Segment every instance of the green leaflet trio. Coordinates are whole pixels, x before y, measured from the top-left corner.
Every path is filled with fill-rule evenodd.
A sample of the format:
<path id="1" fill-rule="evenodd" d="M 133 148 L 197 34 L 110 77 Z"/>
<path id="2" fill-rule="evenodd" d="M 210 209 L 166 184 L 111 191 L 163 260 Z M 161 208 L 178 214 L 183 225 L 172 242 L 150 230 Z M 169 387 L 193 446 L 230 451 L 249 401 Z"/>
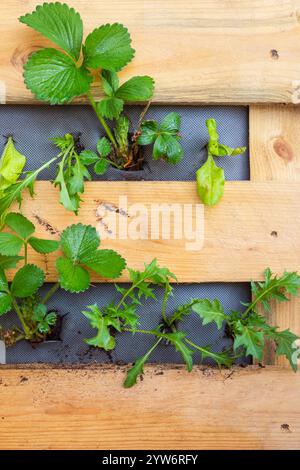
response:
<path id="1" fill-rule="evenodd" d="M 85 181 L 92 179 L 93 172 L 102 175 L 111 166 L 123 171 L 140 170 L 143 164 L 143 146 L 152 146 L 152 159 L 178 165 L 184 155 L 180 140 L 181 116 L 173 111 L 160 122 L 145 119 L 154 91 L 154 80 L 148 76 L 136 76 L 120 83 L 118 74 L 134 57 L 130 35 L 122 24 L 106 24 L 94 29 L 83 42 L 83 24 L 79 13 L 65 4 L 55 2 L 37 6 L 36 10 L 20 18 L 20 22 L 32 28 L 44 36 L 56 46 L 38 50 L 30 55 L 24 67 L 24 80 L 26 85 L 38 99 L 54 105 L 67 103 L 82 95 L 86 95 L 105 134 L 96 144 L 93 150 L 83 149 L 79 137 L 68 133 L 58 137 L 51 136 L 53 143 L 59 150 L 57 155 L 34 172 L 24 172 L 26 158 L 15 148 L 13 137 L 9 136 L 0 161 L 0 218 L 2 229 L 0 236 L 0 317 L 11 311 L 19 318 L 19 325 L 8 331 L 0 327 L 0 338 L 11 347 L 19 341 L 41 342 L 45 340 L 57 322 L 57 314 L 47 305 L 59 287 L 75 295 L 91 287 L 90 271 L 109 279 L 118 278 L 126 268 L 131 282 L 127 289 L 115 283 L 116 295 L 107 306 L 89 305 L 82 313 L 95 331 L 95 336 L 84 339 L 88 345 L 108 351 L 114 350 L 120 333 L 153 336 L 152 346 L 128 370 L 123 386 L 130 387 L 134 385 L 154 350 L 164 343 L 176 349 L 191 372 L 194 363 L 204 359 L 220 366 L 230 367 L 239 357 L 247 355 L 261 361 L 266 340 L 273 342 L 277 354 L 285 356 L 296 371 L 295 351 L 297 336 L 289 330 L 282 331 L 267 324 L 265 317 L 260 312 L 270 310 L 270 300 L 286 301 L 300 289 L 300 276 L 294 272 L 286 272 L 277 278 L 267 268 L 264 281 L 251 284 L 253 300 L 238 311 L 226 311 L 217 299 L 194 299 L 170 312 L 168 308 L 168 298 L 176 292 L 176 276 L 168 268 L 159 266 L 155 259 L 140 271 L 132 270 L 115 250 L 100 249 L 100 239 L 94 227 L 78 223 L 67 227 L 56 241 L 34 237 L 35 228 L 32 222 L 19 213 L 9 211 L 15 200 L 21 204 L 23 191 L 27 189 L 34 195 L 34 181 L 40 172 L 51 165 L 56 165 L 56 175 L 53 184 L 59 188 L 60 202 L 67 210 L 78 214 Z M 216 159 L 244 154 L 246 147 L 232 148 L 220 143 L 215 119 L 208 119 L 206 123 L 208 134 L 206 162 L 196 171 L 197 191 L 202 202 L 210 207 L 216 205 L 223 197 L 225 179 L 223 169 L 217 166 Z M 214 324 L 221 334 L 231 339 L 227 350 L 215 352 L 211 346 L 191 341 L 184 330 L 183 321 L 189 315 L 195 316 L 203 325 Z M 28 246 L 35 251 L 44 255 L 58 251 L 55 264 L 59 281 L 43 296 L 39 292 L 46 279 L 44 271 L 29 261 Z M 140 309 L 149 299 L 156 300 L 157 289 L 162 289 L 164 293 L 160 307 L 161 315 L 159 323 L 151 330 L 139 329 Z M 147 102 L 135 130 L 131 125 L 124 106 L 131 102 Z M 7 270 L 12 268 L 16 270 L 11 284 L 7 279 Z M 102 98 L 97 99 L 96 87 L 101 88 Z M 92 86 L 94 75 L 99 81 Z"/>

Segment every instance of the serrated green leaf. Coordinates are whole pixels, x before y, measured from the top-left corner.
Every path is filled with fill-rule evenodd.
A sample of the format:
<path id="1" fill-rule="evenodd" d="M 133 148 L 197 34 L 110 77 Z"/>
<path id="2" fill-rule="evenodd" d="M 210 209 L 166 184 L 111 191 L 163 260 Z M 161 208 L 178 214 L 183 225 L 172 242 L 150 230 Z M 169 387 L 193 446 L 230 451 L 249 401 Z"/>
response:
<path id="1" fill-rule="evenodd" d="M 116 121 L 114 129 L 114 134 L 121 154 L 126 155 L 128 154 L 128 141 L 129 127 L 130 123 L 128 118 L 125 116 L 120 116 Z"/>
<path id="2" fill-rule="evenodd" d="M 87 36 L 84 48 L 84 62 L 87 67 L 96 69 L 99 68 L 105 69 L 111 71 L 116 71 L 120 70 L 131 61 L 134 55 L 134 51 L 131 47 L 131 39 L 128 30 L 121 24 L 116 23 L 114 24 L 106 24 L 96 29 Z"/>
<path id="3" fill-rule="evenodd" d="M 114 97 L 106 97 L 97 103 L 97 105 L 98 109 L 101 115 L 111 120 L 119 117 L 123 109 L 124 103 L 124 101 L 118 98 Z"/>
<path id="4" fill-rule="evenodd" d="M 259 283 L 252 282 L 251 285 L 252 294 L 254 299 L 251 303 L 247 304 L 250 310 L 259 302 L 268 313 L 270 310 L 270 301 L 274 299 L 281 302 L 287 300 L 287 294 L 295 296 L 297 295 L 300 288 L 300 277 L 297 272 L 285 272 L 282 276 L 278 277 L 272 274 L 271 270 L 267 268 L 264 273 L 265 278 L 264 282 L 257 282 Z"/>
<path id="5" fill-rule="evenodd" d="M 0 255 L 0 269 L 4 270 L 9 269 L 17 267 L 16 266 L 20 260 L 24 259 L 24 257 L 22 256 L 12 256 Z"/>
<path id="6" fill-rule="evenodd" d="M 276 346 L 276 356 L 284 355 L 288 360 L 292 368 L 296 373 L 297 369 L 297 361 L 300 357 L 300 350 L 295 341 L 299 340 L 299 336 L 298 336 L 293 333 L 288 329 L 281 331 L 277 331 L 277 327 L 268 332 L 267 333 L 270 338 L 275 342 Z"/>
<path id="7" fill-rule="evenodd" d="M 80 224 L 75 224 L 68 227 L 62 232 L 61 237 L 61 246 L 65 255 L 72 260 L 78 262 L 84 262 L 85 259 L 89 259 L 91 255 L 98 247 L 100 243 L 100 240 L 95 228 L 95 227 L 83 225 L 79 223 Z"/>
<path id="8" fill-rule="evenodd" d="M 26 158 L 20 153 L 16 150 L 13 139 L 12 137 L 9 137 L 1 157 L 0 162 L 0 196 L 1 192 L 16 182 L 21 174 L 23 169 L 26 162 Z"/>
<path id="9" fill-rule="evenodd" d="M 81 163 L 88 166 L 89 165 L 94 164 L 99 160 L 99 156 L 94 152 L 89 150 L 85 150 L 81 152 L 79 156 Z"/>
<path id="10" fill-rule="evenodd" d="M 56 260 L 56 266 L 59 274 L 59 278 L 60 286 L 64 289 L 68 291 L 73 293 L 77 293 L 82 292 L 88 289 L 90 285 L 90 277 L 88 272 L 84 268 L 73 263 L 72 260 L 64 257 L 61 257 Z"/>
<path id="11" fill-rule="evenodd" d="M 99 154 L 102 158 L 105 158 L 109 156 L 112 150 L 111 145 L 107 138 L 105 137 L 103 137 L 98 141 L 97 146 L 97 150 Z"/>
<path id="12" fill-rule="evenodd" d="M 115 93 L 116 97 L 127 102 L 143 101 L 147 101 L 152 97 L 154 89 L 154 81 L 151 77 L 147 76 L 137 76 L 131 78 L 120 86 Z"/>
<path id="13" fill-rule="evenodd" d="M 25 240 L 35 231 L 35 227 L 32 222 L 22 215 L 23 214 L 17 213 L 10 213 L 6 216 L 5 220 L 5 224 L 15 232 L 23 239 Z"/>
<path id="14" fill-rule="evenodd" d="M 35 11 L 19 18 L 20 22 L 25 24 L 37 31 L 52 41 L 72 56 L 75 60 L 79 59 L 83 34 L 83 25 L 80 15 L 72 8 L 65 4 L 56 2 L 54 3 L 46 3 L 37 6 Z"/>
<path id="15" fill-rule="evenodd" d="M 171 333 L 163 334 L 163 337 L 168 340 L 174 345 L 176 350 L 181 354 L 187 366 L 188 371 L 191 372 L 193 367 L 193 361 L 192 356 L 194 352 L 190 349 L 188 347 L 184 342 L 184 340 L 186 336 L 186 334 L 182 332 L 173 332 L 175 333 Z"/>
<path id="16" fill-rule="evenodd" d="M 165 137 L 164 135 L 158 135 L 154 143 L 153 152 L 153 156 L 154 160 L 158 160 L 166 156 L 167 150 L 166 144 Z"/>
<path id="17" fill-rule="evenodd" d="M 100 158 L 102 159 L 98 159 L 98 161 L 95 165 L 94 167 L 94 171 L 97 175 L 101 175 L 105 174 L 108 169 L 110 164 L 109 163 L 105 158 Z"/>
<path id="18" fill-rule="evenodd" d="M 0 292 L 9 293 L 8 281 L 7 280 L 5 273 L 3 269 L 0 269 Z"/>
<path id="19" fill-rule="evenodd" d="M 58 250 L 59 246 L 59 242 L 58 242 L 54 240 L 47 240 L 34 237 L 30 237 L 32 238 L 29 238 L 28 242 L 35 251 L 42 254 L 47 254 L 55 251 Z"/>
<path id="20" fill-rule="evenodd" d="M 215 119 L 207 119 L 206 124 L 209 135 L 208 150 L 211 155 L 216 156 L 233 156 L 244 153 L 247 147 L 242 147 L 232 148 L 227 146 L 223 144 L 219 144 L 219 136 L 217 132 L 217 127 Z"/>
<path id="21" fill-rule="evenodd" d="M 194 303 L 191 307 L 193 311 L 199 315 L 202 320 L 204 326 L 210 323 L 215 322 L 219 330 L 222 328 L 223 322 L 227 319 L 222 306 L 219 301 L 216 299 L 212 301 L 208 299 L 199 299 L 199 301 Z"/>
<path id="22" fill-rule="evenodd" d="M 28 297 L 36 293 L 39 288 L 43 285 L 45 276 L 43 270 L 35 265 L 31 264 L 27 264 L 18 270 L 14 277 L 11 286 L 11 293 L 16 297 L 23 298 Z"/>
<path id="23" fill-rule="evenodd" d="M 55 187 L 56 186 L 58 185 L 60 190 L 60 194 L 59 201 L 65 208 L 67 210 L 77 213 L 78 209 L 78 206 L 74 200 L 72 200 L 71 196 L 69 193 L 67 185 L 65 180 L 64 169 L 64 160 L 61 160 L 59 164 L 58 165 L 58 170 L 57 175 L 53 183 Z"/>
<path id="24" fill-rule="evenodd" d="M 14 256 L 18 255 L 21 250 L 23 246 L 23 242 L 20 238 L 15 235 L 8 233 L 1 232 L 0 235 L 0 254 L 10 256 Z"/>
<path id="25" fill-rule="evenodd" d="M 224 170 L 216 165 L 212 156 L 208 155 L 207 161 L 196 172 L 197 186 L 198 193 L 203 203 L 210 206 L 214 206 L 219 202 L 223 195 L 224 191 L 224 182 L 225 184 Z"/>
<path id="26" fill-rule="evenodd" d="M 51 312 L 46 315 L 45 320 L 48 324 L 49 325 L 54 325 L 56 322 L 57 318 L 57 314 L 55 312 Z"/>
<path id="27" fill-rule="evenodd" d="M 158 124 L 157 122 L 153 120 L 145 121 L 141 124 L 141 133 L 137 141 L 139 145 L 147 145 L 152 144 L 155 140 L 157 136 L 158 130 Z"/>
<path id="28" fill-rule="evenodd" d="M 171 135 L 165 136 L 166 153 L 164 157 L 168 163 L 175 164 L 177 164 L 181 159 L 183 155 L 183 151 L 182 147 L 177 138 Z"/>
<path id="29" fill-rule="evenodd" d="M 124 259 L 116 252 L 112 250 L 104 249 L 87 254 L 81 257 L 81 262 L 86 266 L 94 271 L 104 277 L 110 278 L 114 278 L 119 277 L 124 268 L 126 264 Z"/>
<path id="30" fill-rule="evenodd" d="M 1 267 L 0 270 L 0 316 L 5 314 L 6 313 L 11 310 L 12 304 L 12 300 L 9 291 L 8 282 L 3 269 Z"/>
<path id="31" fill-rule="evenodd" d="M 24 78 L 26 86 L 30 89 L 37 99 L 48 102 L 51 104 L 62 104 L 70 102 L 74 97 L 79 96 L 88 92 L 92 79 L 90 73 L 84 66 L 78 67 L 71 58 L 56 49 L 48 48 L 32 53 L 24 67 Z"/>
<path id="32" fill-rule="evenodd" d="M 237 321 L 235 327 L 235 331 L 234 348 L 235 350 L 242 346 L 246 349 L 246 354 L 251 356 L 259 360 L 262 360 L 264 345 L 264 333 L 250 326 L 246 325 L 239 321 Z"/>
<path id="33" fill-rule="evenodd" d="M 235 357 L 230 354 L 230 351 L 226 352 L 216 353 L 210 350 L 210 348 L 206 347 L 201 347 L 199 349 L 201 353 L 202 359 L 207 358 L 209 358 L 213 360 L 219 367 L 223 366 L 227 367 L 231 367 L 235 359 Z"/>
<path id="34" fill-rule="evenodd" d="M 181 118 L 179 114 L 175 112 L 171 112 L 164 118 L 160 126 L 160 131 L 165 132 L 171 133 L 175 133 L 175 134 L 179 132 L 181 124 Z"/>
<path id="35" fill-rule="evenodd" d="M 0 292 L 0 316 L 1 316 L 8 312 L 12 309 L 12 301 L 10 295 L 6 293 L 2 292 Z"/>
<path id="36" fill-rule="evenodd" d="M 127 375 L 123 385 L 124 385 L 125 388 L 129 388 L 136 384 L 138 376 L 143 374 L 144 370 L 144 366 L 147 361 L 154 350 L 158 345 L 162 339 L 163 338 L 159 338 L 155 344 L 141 357 L 137 359 L 132 367 L 127 371 Z"/>
<path id="37" fill-rule="evenodd" d="M 154 143 L 153 152 L 153 156 L 154 160 L 159 160 L 161 157 L 168 161 L 168 163 L 176 164 L 181 160 L 183 153 L 182 147 L 178 141 L 174 136 L 166 134 L 159 134 Z"/>

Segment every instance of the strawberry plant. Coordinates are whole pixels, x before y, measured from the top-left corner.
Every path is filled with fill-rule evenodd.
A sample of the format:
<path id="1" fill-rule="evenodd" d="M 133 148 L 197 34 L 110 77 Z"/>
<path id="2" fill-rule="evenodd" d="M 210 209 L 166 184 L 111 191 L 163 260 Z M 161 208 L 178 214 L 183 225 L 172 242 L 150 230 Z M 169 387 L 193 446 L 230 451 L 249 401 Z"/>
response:
<path id="1" fill-rule="evenodd" d="M 198 194 L 204 204 L 211 206 L 216 205 L 222 198 L 224 191 L 224 185 L 225 181 L 224 170 L 216 165 L 214 157 L 235 156 L 243 153 L 246 151 L 246 147 L 232 148 L 219 143 L 219 137 L 217 130 L 216 121 L 213 119 L 209 119 L 205 122 L 208 129 L 209 139 L 207 146 L 208 157 L 205 163 L 197 170 L 196 175 Z"/>
<path id="2" fill-rule="evenodd" d="M 289 295 L 296 295 L 300 287 L 300 276 L 294 272 L 286 272 L 280 277 L 274 276 L 268 268 L 265 272 L 265 282 L 252 283 L 253 301 L 247 304 L 242 304 L 244 308 L 239 311 L 231 311 L 226 313 L 220 302 L 216 299 L 212 301 L 208 299 L 192 299 L 186 304 L 180 306 L 173 312 L 167 314 L 167 303 L 169 296 L 173 294 L 173 289 L 170 282 L 176 280 L 175 276 L 166 268 L 160 268 L 154 260 L 141 272 L 128 269 L 131 282 L 130 288 L 126 288 L 116 285 L 116 290 L 120 297 L 119 301 L 113 301 L 101 309 L 96 305 L 89 306 L 83 313 L 88 319 L 91 325 L 97 332 L 95 336 L 85 340 L 88 344 L 109 351 L 114 349 L 116 345 L 116 334 L 122 332 L 153 336 L 153 344 L 143 356 L 138 358 L 128 372 L 124 383 L 124 387 L 130 387 L 135 384 L 139 375 L 143 373 L 144 364 L 150 359 L 151 355 L 160 343 L 164 342 L 180 353 L 189 371 L 193 369 L 193 356 L 196 352 L 200 353 L 201 360 L 209 358 L 219 366 L 230 367 L 238 357 L 246 355 L 258 360 L 262 361 L 265 340 L 273 341 L 277 355 L 284 355 L 289 361 L 293 370 L 297 371 L 297 365 L 293 360 L 294 344 L 298 337 L 288 329 L 283 331 L 269 325 L 264 317 L 258 312 L 257 307 L 261 306 L 264 310 L 270 311 L 270 300 L 287 301 Z M 231 339 L 231 347 L 219 353 L 214 352 L 210 345 L 201 345 L 190 340 L 187 333 L 181 327 L 182 322 L 188 315 L 196 315 L 203 325 L 213 324 Z M 161 321 L 156 327 L 150 330 L 139 329 L 139 316 L 137 312 L 138 306 L 142 305 L 142 301 L 150 298 L 157 299 L 153 290 L 154 285 L 164 288 L 164 293 L 161 309 Z"/>
<path id="3" fill-rule="evenodd" d="M 47 303 L 59 288 L 74 293 L 83 292 L 90 287 L 90 270 L 104 277 L 114 278 L 119 276 L 125 266 L 125 261 L 119 254 L 112 250 L 99 250 L 100 240 L 94 227 L 77 224 L 66 228 L 61 234 L 59 241 L 41 239 L 34 236 L 35 228 L 32 222 L 19 213 L 9 213 L 5 219 L 5 225 L 10 231 L 0 233 L 0 316 L 12 310 L 17 314 L 22 329 L 17 327 L 7 333 L 2 331 L 1 335 L 9 346 L 17 341 L 24 339 L 34 342 L 44 340 L 55 325 L 57 320 L 57 314 L 47 308 Z M 29 245 L 35 251 L 45 255 L 60 249 L 62 253 L 56 260 L 59 281 L 50 288 L 43 298 L 38 294 L 45 281 L 45 273 L 41 268 L 30 262 L 28 252 Z M 18 267 L 10 285 L 7 279 L 6 270 Z M 19 267 L 22 262 L 23 266 Z"/>
<path id="4" fill-rule="evenodd" d="M 137 142 L 129 132 L 129 120 L 124 114 L 124 105 L 129 102 L 147 102 L 152 98 L 154 89 L 154 80 L 148 76 L 135 76 L 121 84 L 117 73 L 133 60 L 135 51 L 131 46 L 131 38 L 127 29 L 121 23 L 105 24 L 93 30 L 83 42 L 83 24 L 80 14 L 66 4 L 55 2 L 37 6 L 33 12 L 20 17 L 20 22 L 32 28 L 54 43 L 59 49 L 48 47 L 32 53 L 24 66 L 24 80 L 27 87 L 38 99 L 53 104 L 62 104 L 71 102 L 74 98 L 86 95 L 98 119 L 106 134 L 110 144 L 109 154 L 104 157 L 112 165 L 122 169 L 140 169 L 141 161 L 141 153 Z M 169 153 L 179 152 L 178 145 L 173 142 L 160 139 L 159 155 L 164 157 Z M 98 102 L 93 94 L 92 84 L 94 75 L 99 79 L 103 96 Z M 97 166 L 97 172 L 103 172 L 105 167 L 104 159 Z M 113 131 L 107 120 L 112 121 Z"/>

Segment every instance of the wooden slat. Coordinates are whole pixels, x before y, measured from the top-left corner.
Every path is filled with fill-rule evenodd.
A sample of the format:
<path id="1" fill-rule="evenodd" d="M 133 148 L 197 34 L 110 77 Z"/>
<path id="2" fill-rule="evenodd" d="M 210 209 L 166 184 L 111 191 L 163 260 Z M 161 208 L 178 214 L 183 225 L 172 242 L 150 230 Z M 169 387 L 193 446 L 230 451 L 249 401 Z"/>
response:
<path id="1" fill-rule="evenodd" d="M 300 136 L 299 132 L 300 124 L 300 109 L 295 107 L 279 106 L 252 106 L 250 109 L 250 169 L 252 181 L 282 181 L 300 184 Z M 266 314 L 270 323 L 278 326 L 283 329 L 289 328 L 294 332 L 300 336 L 300 298 L 294 298 L 287 304 L 273 303 L 270 313 Z M 287 367 L 291 367 L 284 357 L 275 358 L 274 344 L 269 344 L 266 350 L 265 361 L 268 364 L 279 364 Z M 292 231 L 295 220 L 294 216 L 291 212 L 288 225 Z M 287 270 L 291 269 L 286 258 L 285 266 Z M 294 253 L 294 247 L 290 245 L 289 248 Z M 298 272 L 300 272 L 300 266 L 298 266 Z M 297 204 L 300 205 L 300 199 Z"/>
<path id="2" fill-rule="evenodd" d="M 80 369 L 31 370 L 25 367 L 13 370 L 0 368 L 0 449 L 199 449 L 300 449 L 300 404 L 299 397 L 300 375 L 288 371 L 271 368 L 222 371 L 196 367 L 190 375 L 181 367 L 146 366 L 144 380 L 134 388 L 126 390 L 122 388 L 125 368 L 100 366 Z"/>
<path id="3" fill-rule="evenodd" d="M 300 26 L 299 22 L 300 0 L 192 0 L 188 2 L 181 0 L 154 0 L 150 2 L 138 0 L 111 0 L 107 1 L 89 0 L 73 0 L 69 3 L 82 14 L 86 34 L 96 26 L 108 22 L 122 22 L 128 27 L 132 35 L 136 56 L 133 62 L 122 73 L 122 78 L 126 79 L 134 74 L 140 75 L 149 74 L 156 78 L 155 103 L 253 103 L 261 102 L 286 103 L 300 103 Z M 22 76 L 22 66 L 31 52 L 48 43 L 42 39 L 41 35 L 18 23 L 19 16 L 34 9 L 42 1 L 30 0 L 22 2 L 18 0 L 7 0 L 0 3 L 0 24 L 3 41 L 0 62 L 0 79 L 6 87 L 6 103 L 32 103 L 33 99 L 30 92 L 24 86 Z"/>
<path id="4" fill-rule="evenodd" d="M 114 231 L 111 221 L 99 220 L 96 209 L 104 206 L 110 208 L 106 213 L 115 215 L 121 222 L 125 220 L 129 227 L 135 220 L 131 205 L 138 203 L 149 209 L 149 204 L 192 204 L 194 208 L 200 202 L 196 190 L 195 182 L 91 182 L 86 184 L 86 189 L 79 217 L 65 210 L 58 202 L 58 191 L 49 182 L 41 181 L 36 184 L 36 199 L 25 198 L 23 209 L 24 214 L 34 221 L 37 227 L 36 236 L 44 238 L 58 238 L 58 233 L 68 225 L 79 222 L 94 225 L 104 234 L 111 229 L 118 237 L 114 240 L 103 240 L 102 246 L 115 249 L 125 257 L 129 266 L 140 270 L 144 263 L 156 258 L 160 264 L 168 266 L 177 276 L 179 282 L 238 281 L 247 281 L 251 279 L 261 279 L 264 269 L 269 266 L 273 271 L 281 273 L 286 267 L 291 270 L 300 268 L 299 236 L 300 230 L 300 188 L 298 184 L 235 182 L 227 182 L 225 189 L 225 194 L 221 204 L 215 207 L 204 209 L 204 242 L 203 248 L 196 251 L 187 251 L 187 237 L 179 240 L 173 238 L 174 231 L 171 225 L 172 240 L 164 240 L 160 231 L 160 239 L 121 239 L 118 231 Z M 57 253 L 45 257 L 30 251 L 30 261 L 39 264 L 46 272 L 48 282 L 58 279 L 54 264 Z M 128 201 L 128 211 L 118 210 L 120 196 L 126 196 Z M 148 230 L 145 224 L 143 231 L 151 237 L 151 218 L 145 218 L 149 221 Z M 128 280 L 127 273 L 120 280 Z M 94 277 L 99 282 L 108 280 Z M 195 209 L 194 211 L 193 225 L 195 228 Z M 292 216 L 293 226 L 289 225 Z M 203 226 L 201 217 L 199 227 Z M 162 223 L 166 225 L 166 216 Z"/>

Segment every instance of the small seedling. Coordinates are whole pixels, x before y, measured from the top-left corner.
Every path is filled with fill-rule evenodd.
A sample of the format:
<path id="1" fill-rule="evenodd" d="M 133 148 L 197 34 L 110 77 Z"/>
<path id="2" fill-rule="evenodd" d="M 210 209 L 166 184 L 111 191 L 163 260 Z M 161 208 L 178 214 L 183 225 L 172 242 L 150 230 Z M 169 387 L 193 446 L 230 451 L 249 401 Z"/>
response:
<path id="1" fill-rule="evenodd" d="M 74 293 L 83 292 L 90 287 L 90 275 L 88 269 L 102 276 L 112 278 L 118 277 L 125 266 L 125 261 L 119 254 L 112 250 L 99 250 L 100 240 L 95 228 L 79 224 L 70 226 L 63 231 L 59 241 L 41 239 L 34 236 L 35 227 L 27 218 L 18 213 L 9 213 L 5 220 L 5 226 L 13 232 L 0 232 L 0 316 L 12 310 L 17 314 L 22 328 L 14 328 L 11 332 L 2 331 L 0 336 L 9 346 L 22 339 L 32 341 L 43 341 L 57 322 L 57 314 L 47 308 L 47 303 L 60 287 L 67 291 Z M 51 287 L 43 298 L 38 294 L 45 281 L 45 274 L 43 270 L 34 264 L 29 263 L 28 256 L 28 249 L 29 245 L 35 251 L 45 255 L 61 248 L 63 254 L 56 259 L 59 281 Z M 17 269 L 11 284 L 9 285 L 5 271 L 16 267 L 23 262 L 23 266 Z"/>
<path id="2" fill-rule="evenodd" d="M 132 284 L 128 289 L 116 285 L 116 289 L 122 298 L 117 302 L 113 302 L 101 309 L 96 305 L 89 306 L 89 311 L 83 312 L 97 332 L 96 336 L 85 341 L 90 345 L 109 351 L 114 349 L 116 345 L 116 333 L 129 332 L 133 334 L 152 335 L 155 339 L 150 349 L 141 357 L 136 360 L 134 364 L 128 371 L 124 386 L 129 388 L 135 384 L 139 375 L 143 373 L 143 367 L 160 343 L 164 342 L 180 353 L 189 371 L 193 369 L 193 356 L 195 352 L 200 353 L 201 360 L 208 358 L 219 366 L 230 367 L 237 358 L 246 355 L 261 361 L 263 356 L 264 345 L 266 339 L 273 341 L 275 345 L 277 355 L 283 355 L 289 360 L 293 370 L 297 371 L 297 364 L 293 363 L 294 342 L 299 338 L 288 329 L 283 331 L 278 331 L 278 327 L 273 327 L 267 324 L 265 317 L 258 313 L 257 308 L 259 304 L 264 310 L 270 311 L 270 300 L 288 301 L 287 295 L 296 295 L 300 287 L 300 276 L 294 272 L 290 273 L 286 272 L 280 277 L 273 276 L 269 268 L 265 272 L 265 282 L 252 283 L 253 302 L 246 304 L 242 304 L 245 308 L 241 311 L 231 311 L 226 314 L 219 300 L 199 299 L 192 299 L 189 303 L 179 306 L 172 314 L 167 315 L 167 302 L 169 297 L 174 292 L 170 283 L 176 277 L 166 268 L 160 268 L 154 259 L 142 272 L 128 270 Z M 181 329 L 181 323 L 188 315 L 197 315 L 203 325 L 213 324 L 232 340 L 231 346 L 226 350 L 218 353 L 213 351 L 211 346 L 202 346 L 190 340 L 187 333 Z M 136 308 L 142 304 L 142 299 L 156 299 L 153 289 L 154 284 L 165 289 L 161 309 L 161 322 L 151 330 L 143 330 L 138 328 L 139 318 Z"/>
<path id="3" fill-rule="evenodd" d="M 246 147 L 232 148 L 219 143 L 219 136 L 217 132 L 216 122 L 213 118 L 206 121 L 209 137 L 209 141 L 207 145 L 208 157 L 205 163 L 197 170 L 196 175 L 198 193 L 203 203 L 209 206 L 215 206 L 221 199 L 224 192 L 224 185 L 225 181 L 224 170 L 216 165 L 214 157 L 235 156 L 243 153 L 246 151 Z"/>

